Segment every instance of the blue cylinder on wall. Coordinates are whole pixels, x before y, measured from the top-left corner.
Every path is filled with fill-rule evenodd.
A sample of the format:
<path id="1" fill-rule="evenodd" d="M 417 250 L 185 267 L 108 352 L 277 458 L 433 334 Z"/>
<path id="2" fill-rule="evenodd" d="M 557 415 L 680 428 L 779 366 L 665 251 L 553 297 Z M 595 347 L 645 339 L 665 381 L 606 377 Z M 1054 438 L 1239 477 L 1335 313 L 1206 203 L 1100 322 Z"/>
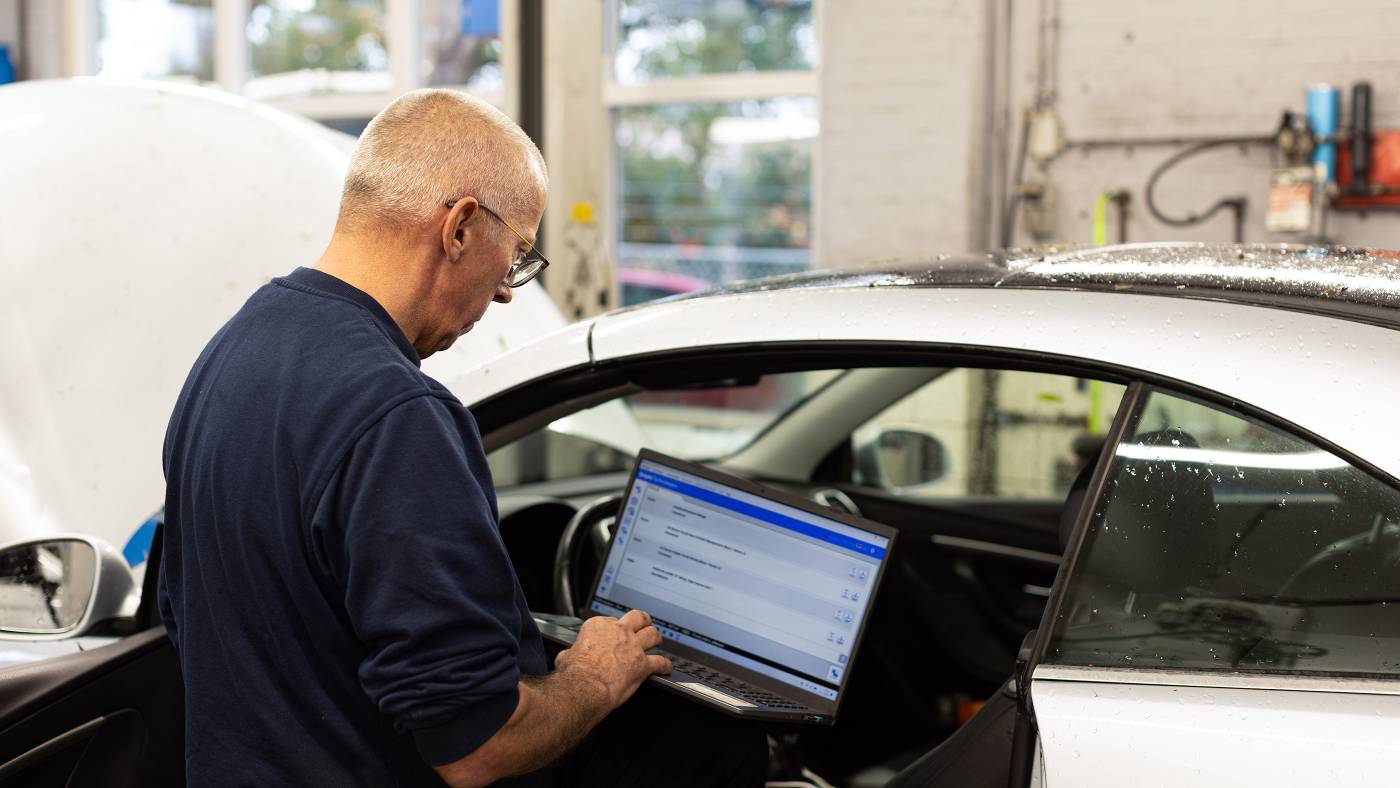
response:
<path id="1" fill-rule="evenodd" d="M 1308 88 L 1306 99 L 1307 118 L 1310 129 L 1319 138 L 1329 137 L 1337 134 L 1340 118 L 1340 94 L 1338 88 L 1324 83 Z M 1330 182 L 1335 180 L 1337 150 L 1335 142 L 1319 142 L 1314 150 L 1313 164 L 1321 167 L 1323 180 Z"/>

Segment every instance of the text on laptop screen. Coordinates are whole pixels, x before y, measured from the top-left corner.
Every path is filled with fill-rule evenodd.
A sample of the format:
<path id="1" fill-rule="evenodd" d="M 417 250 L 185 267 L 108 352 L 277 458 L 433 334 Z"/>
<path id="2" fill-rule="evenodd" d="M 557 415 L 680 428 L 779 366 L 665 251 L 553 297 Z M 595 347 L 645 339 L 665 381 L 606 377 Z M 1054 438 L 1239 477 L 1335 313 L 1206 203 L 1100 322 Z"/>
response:
<path id="1" fill-rule="evenodd" d="M 832 700 L 837 696 L 889 540 L 884 537 L 648 460 L 641 464 L 616 526 L 617 532 L 591 605 L 596 612 L 617 615 L 635 607 L 650 612 L 664 636 Z"/>

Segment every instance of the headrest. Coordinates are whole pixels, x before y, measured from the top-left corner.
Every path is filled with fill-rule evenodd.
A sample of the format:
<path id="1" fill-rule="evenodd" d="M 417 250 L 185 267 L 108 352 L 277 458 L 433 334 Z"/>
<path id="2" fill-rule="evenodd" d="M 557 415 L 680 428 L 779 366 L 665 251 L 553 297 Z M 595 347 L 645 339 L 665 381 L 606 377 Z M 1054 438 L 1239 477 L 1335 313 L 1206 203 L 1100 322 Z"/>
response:
<path id="1" fill-rule="evenodd" d="M 1072 483 L 1060 514 L 1058 536 L 1062 555 L 1067 550 L 1070 536 L 1075 522 L 1084 503 L 1088 487 L 1096 465 L 1096 458 L 1091 458 L 1081 469 Z"/>

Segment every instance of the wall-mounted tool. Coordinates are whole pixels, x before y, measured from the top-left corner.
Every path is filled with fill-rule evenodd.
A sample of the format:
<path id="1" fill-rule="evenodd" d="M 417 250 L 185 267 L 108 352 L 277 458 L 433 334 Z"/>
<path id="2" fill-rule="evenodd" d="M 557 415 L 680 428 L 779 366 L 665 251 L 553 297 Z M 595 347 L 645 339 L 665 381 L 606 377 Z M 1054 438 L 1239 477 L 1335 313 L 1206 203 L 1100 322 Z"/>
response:
<path id="1" fill-rule="evenodd" d="M 1108 244 L 1109 209 L 1110 205 L 1115 209 L 1117 234 L 1115 244 L 1126 244 L 1128 240 L 1127 226 L 1131 196 L 1126 189 L 1104 191 L 1096 198 L 1093 211 L 1093 245 L 1100 246 Z"/>
<path id="2" fill-rule="evenodd" d="M 1375 130 L 1372 125 L 1373 109 L 1371 84 L 1364 82 L 1353 85 L 1349 134 L 1339 145 L 1337 194 L 1331 206 L 1338 210 L 1400 209 L 1400 129 Z"/>
<path id="3" fill-rule="evenodd" d="M 1318 84 L 1309 88 L 1306 95 L 1306 107 L 1308 124 L 1317 143 L 1313 153 L 1313 186 L 1310 217 L 1307 239 L 1313 242 L 1323 242 L 1326 238 L 1326 220 L 1331 197 L 1336 193 L 1337 149 L 1336 142 L 1340 119 L 1340 92 L 1336 87 L 1326 84 Z"/>

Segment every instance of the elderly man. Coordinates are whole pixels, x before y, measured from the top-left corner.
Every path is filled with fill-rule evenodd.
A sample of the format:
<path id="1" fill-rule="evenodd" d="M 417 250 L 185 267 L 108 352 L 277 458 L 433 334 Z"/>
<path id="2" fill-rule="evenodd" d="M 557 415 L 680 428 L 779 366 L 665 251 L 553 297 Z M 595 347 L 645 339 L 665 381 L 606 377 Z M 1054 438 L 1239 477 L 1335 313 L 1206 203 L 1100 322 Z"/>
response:
<path id="1" fill-rule="evenodd" d="M 395 101 L 368 126 L 352 158 L 333 239 L 317 263 L 261 287 L 209 343 L 189 375 L 171 418 L 164 451 L 167 532 L 160 584 L 161 613 L 180 657 L 186 685 L 186 767 L 192 784 L 327 785 L 481 784 L 534 772 L 533 783 L 552 778 L 537 771 L 568 751 L 654 673 L 670 670 L 666 659 L 645 653 L 661 639 L 644 612 L 590 620 L 550 673 L 541 641 L 498 533 L 490 474 L 473 418 L 450 392 L 418 369 L 421 359 L 446 348 L 547 264 L 532 245 L 546 201 L 547 179 L 541 154 L 519 128 L 488 104 L 448 91 L 418 91 Z M 579 761 L 562 769 L 627 771 L 625 744 L 595 735 Z M 734 781 L 740 772 L 710 771 L 713 781 Z"/>

